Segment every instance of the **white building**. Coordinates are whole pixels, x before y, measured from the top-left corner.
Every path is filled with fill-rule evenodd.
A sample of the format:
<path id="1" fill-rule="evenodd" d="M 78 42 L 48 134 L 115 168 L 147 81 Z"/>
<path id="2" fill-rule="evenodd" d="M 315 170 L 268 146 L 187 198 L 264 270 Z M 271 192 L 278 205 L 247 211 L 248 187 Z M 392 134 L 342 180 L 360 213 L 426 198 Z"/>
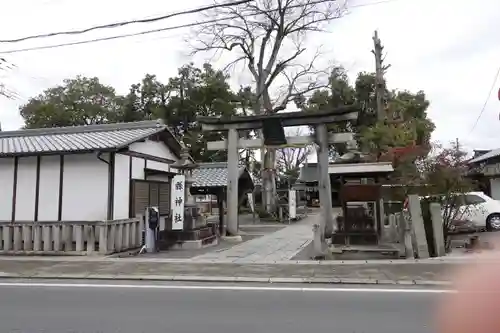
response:
<path id="1" fill-rule="evenodd" d="M 0 132 L 0 221 L 96 221 L 126 219 L 142 212 L 147 205 L 159 205 L 160 215 L 167 215 L 170 210 L 170 180 L 174 175 L 169 166 L 179 159 L 181 145 L 164 124 L 157 121 L 144 121 L 140 122 Z"/>

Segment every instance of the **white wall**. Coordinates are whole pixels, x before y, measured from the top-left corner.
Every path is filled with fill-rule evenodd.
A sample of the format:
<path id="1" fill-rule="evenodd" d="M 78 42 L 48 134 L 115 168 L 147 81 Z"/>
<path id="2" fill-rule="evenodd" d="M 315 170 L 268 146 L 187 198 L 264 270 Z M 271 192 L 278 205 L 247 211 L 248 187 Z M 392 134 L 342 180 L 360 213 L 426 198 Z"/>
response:
<path id="1" fill-rule="evenodd" d="M 130 187 L 129 189 L 130 182 L 130 178 L 129 174 L 130 170 L 130 163 L 131 157 L 124 155 L 116 154 L 115 159 L 115 168 L 114 191 L 114 196 L 113 219 L 125 219 L 129 218 L 129 207 Z"/>
<path id="2" fill-rule="evenodd" d="M 37 157 L 27 157 L 23 158 L 19 158 L 18 165 L 17 185 L 16 202 L 16 212 L 15 216 L 16 220 L 27 221 L 33 220 L 35 215 L 36 182 L 36 173 Z"/>
<path id="3" fill-rule="evenodd" d="M 145 180 L 145 174 L 144 169 L 145 163 L 143 158 L 139 158 L 133 157 L 132 160 L 132 179 Z"/>
<path id="4" fill-rule="evenodd" d="M 82 155 L 66 155 L 64 158 L 62 214 L 62 220 L 71 221 L 100 220 L 106 219 L 107 215 L 108 175 L 108 169 L 107 164 L 97 159 L 96 154 L 86 154 Z M 60 168 L 60 156 L 41 156 L 40 165 L 38 221 L 57 221 L 59 208 Z M 20 221 L 32 221 L 35 217 L 36 175 L 37 157 L 19 157 L 18 162 L 18 169 L 15 220 Z M 11 220 L 12 215 L 12 199 L 14 175 L 14 158 L 0 158 L 0 220 Z"/>
<path id="5" fill-rule="evenodd" d="M 88 221 L 103 220 L 107 219 L 108 183 L 108 165 L 104 162 L 99 160 L 95 154 L 81 154 L 77 155 L 66 155 L 64 163 L 63 199 L 62 220 L 71 221 Z M 107 160 L 110 158 L 104 153 L 101 158 Z"/>
<path id="6" fill-rule="evenodd" d="M 56 221 L 58 218 L 58 206 L 59 190 L 60 168 L 60 156 L 41 156 L 40 173 L 40 182 L 39 186 L 40 187 L 38 221 Z"/>
<path id="7" fill-rule="evenodd" d="M 146 142 L 138 142 L 133 144 L 128 148 L 132 151 L 172 160 L 177 161 L 178 159 L 171 151 L 164 142 L 157 142 L 149 140 L 144 141 Z M 151 169 L 159 170 L 169 172 L 170 170 L 169 165 L 165 163 L 158 162 L 152 161 L 147 161 L 147 167 Z"/>
<path id="8" fill-rule="evenodd" d="M 12 216 L 12 205 L 13 185 L 14 163 L 14 158 L 0 158 L 0 221 L 10 221 Z"/>
<path id="9" fill-rule="evenodd" d="M 491 194 L 492 198 L 496 200 L 500 200 L 500 178 L 491 178 L 490 181 L 491 190 Z"/>

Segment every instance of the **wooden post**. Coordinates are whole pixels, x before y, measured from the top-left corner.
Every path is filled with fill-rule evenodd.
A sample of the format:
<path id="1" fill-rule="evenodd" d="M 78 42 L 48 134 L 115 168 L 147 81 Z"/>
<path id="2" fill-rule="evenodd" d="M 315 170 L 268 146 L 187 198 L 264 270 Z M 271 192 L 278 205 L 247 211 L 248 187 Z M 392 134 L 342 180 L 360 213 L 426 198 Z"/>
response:
<path id="1" fill-rule="evenodd" d="M 322 214 L 321 225 L 322 230 L 328 238 L 332 234 L 334 229 L 333 224 L 333 212 L 332 208 L 331 185 L 328 169 L 329 165 L 328 134 L 327 128 L 325 124 L 316 125 L 317 139 L 319 148 L 317 153 L 318 157 L 318 181 L 320 205 Z"/>
<path id="2" fill-rule="evenodd" d="M 227 219 L 227 231 L 231 237 L 238 234 L 238 180 L 239 158 L 237 144 L 238 146 L 238 132 L 235 128 L 228 131 L 228 168 L 227 201 L 228 210 Z"/>

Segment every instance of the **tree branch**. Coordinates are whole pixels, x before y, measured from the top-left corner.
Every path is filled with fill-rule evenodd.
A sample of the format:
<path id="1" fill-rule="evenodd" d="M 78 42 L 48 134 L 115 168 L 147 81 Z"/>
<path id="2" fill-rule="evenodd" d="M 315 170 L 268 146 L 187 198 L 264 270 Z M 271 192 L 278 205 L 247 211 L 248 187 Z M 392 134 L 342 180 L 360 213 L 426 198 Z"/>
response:
<path id="1" fill-rule="evenodd" d="M 194 48 L 194 52 L 204 52 L 208 51 L 233 53 L 236 57 L 229 62 L 231 67 L 243 62 L 254 79 L 255 86 L 254 91 L 257 97 L 256 112 L 260 112 L 260 102 L 266 112 L 276 112 L 285 108 L 287 103 L 296 96 L 309 92 L 324 85 L 310 84 L 317 81 L 313 76 L 319 75 L 320 71 L 313 70 L 313 66 L 300 66 L 301 58 L 305 53 L 306 47 L 301 44 L 308 32 L 323 31 L 323 25 L 342 16 L 345 11 L 345 6 L 333 0 L 256 0 L 252 2 L 228 8 L 219 8 L 208 14 L 212 19 L 221 19 L 218 23 L 203 26 L 195 32 L 199 45 Z M 276 89 L 275 85 L 281 74 L 288 80 L 288 88 L 284 98 L 275 98 Z M 309 84 L 303 89 L 296 87 L 306 77 Z M 288 48 L 290 44 L 295 45 L 295 50 L 291 55 Z M 316 60 L 316 55 L 310 65 Z"/>

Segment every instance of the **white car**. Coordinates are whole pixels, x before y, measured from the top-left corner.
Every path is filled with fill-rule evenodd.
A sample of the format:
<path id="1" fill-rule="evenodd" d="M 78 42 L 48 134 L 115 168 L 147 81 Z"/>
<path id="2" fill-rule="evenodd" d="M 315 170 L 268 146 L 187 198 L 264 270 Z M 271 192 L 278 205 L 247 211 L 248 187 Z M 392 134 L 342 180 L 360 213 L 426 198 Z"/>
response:
<path id="1" fill-rule="evenodd" d="M 466 228 L 467 226 L 476 228 L 481 230 L 494 231 L 500 230 L 500 201 L 495 200 L 488 196 L 482 192 L 469 192 L 462 194 L 457 194 L 459 197 L 460 207 L 459 205 L 458 210 L 454 216 L 454 220 L 452 224 L 452 230 L 456 228 L 459 229 L 463 227 Z M 445 212 L 444 207 L 443 209 L 443 215 Z"/>

